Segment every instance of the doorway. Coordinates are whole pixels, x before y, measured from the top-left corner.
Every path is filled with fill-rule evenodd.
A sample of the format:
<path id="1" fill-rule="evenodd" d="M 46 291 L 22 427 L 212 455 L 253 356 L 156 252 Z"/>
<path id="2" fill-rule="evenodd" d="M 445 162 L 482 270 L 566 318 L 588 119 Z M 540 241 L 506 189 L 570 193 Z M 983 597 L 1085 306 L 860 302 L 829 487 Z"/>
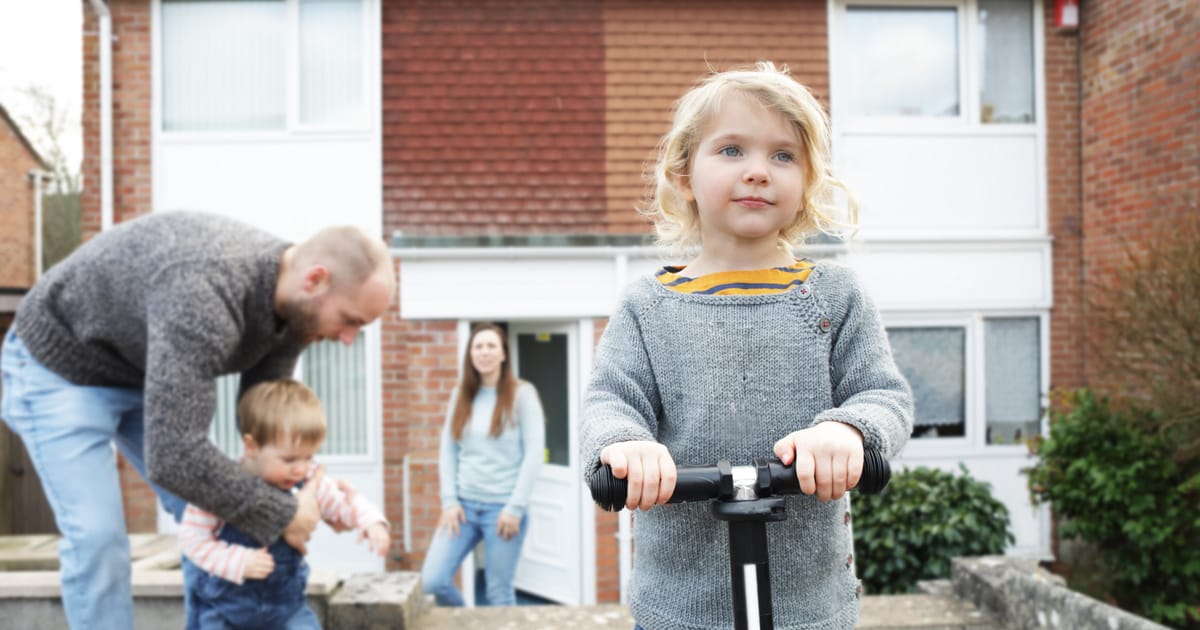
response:
<path id="1" fill-rule="evenodd" d="M 528 509 L 529 527 L 515 581 L 518 589 L 559 603 L 580 605 L 587 599 L 584 584 L 584 526 L 582 508 L 583 495 L 577 458 L 577 421 L 580 396 L 578 328 L 572 324 L 512 323 L 508 328 L 510 350 L 514 369 L 519 377 L 532 383 L 537 389 L 545 413 L 546 431 L 545 462 L 540 471 Z"/>

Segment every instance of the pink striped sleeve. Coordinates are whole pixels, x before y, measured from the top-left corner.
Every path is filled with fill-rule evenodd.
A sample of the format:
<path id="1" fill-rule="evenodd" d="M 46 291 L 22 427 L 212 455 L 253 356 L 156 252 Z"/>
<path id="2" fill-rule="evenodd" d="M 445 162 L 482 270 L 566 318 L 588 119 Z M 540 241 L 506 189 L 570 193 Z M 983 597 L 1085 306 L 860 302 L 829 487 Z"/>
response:
<path id="1" fill-rule="evenodd" d="M 333 480 L 326 478 L 317 490 L 316 497 L 324 521 L 333 524 L 340 524 L 361 531 L 377 523 L 388 525 L 383 513 L 358 493 L 350 501 Z"/>
<path id="2" fill-rule="evenodd" d="M 190 560 L 205 572 L 239 584 L 243 583 L 247 555 L 250 550 L 245 547 L 228 543 L 217 539 L 216 533 L 222 523 L 216 516 L 190 504 L 186 508 L 179 526 L 178 537 L 181 551 Z"/>

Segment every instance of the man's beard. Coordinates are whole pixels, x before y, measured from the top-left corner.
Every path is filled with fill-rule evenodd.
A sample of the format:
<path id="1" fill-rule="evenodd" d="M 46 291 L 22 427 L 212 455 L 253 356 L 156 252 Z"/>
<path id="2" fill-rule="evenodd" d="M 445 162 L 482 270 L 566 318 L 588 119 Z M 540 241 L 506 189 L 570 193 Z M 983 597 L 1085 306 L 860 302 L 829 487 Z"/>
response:
<path id="1" fill-rule="evenodd" d="M 317 312 L 317 306 L 311 299 L 295 298 L 283 304 L 279 314 L 284 321 L 290 337 L 298 343 L 307 345 L 315 340 L 319 324 L 319 320 Z"/>

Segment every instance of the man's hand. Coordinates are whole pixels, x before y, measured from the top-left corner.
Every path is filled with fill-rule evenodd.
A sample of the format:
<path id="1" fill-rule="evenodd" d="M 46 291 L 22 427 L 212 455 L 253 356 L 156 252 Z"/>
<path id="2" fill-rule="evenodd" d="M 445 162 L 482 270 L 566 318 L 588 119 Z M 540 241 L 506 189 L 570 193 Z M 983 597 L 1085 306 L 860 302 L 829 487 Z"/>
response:
<path id="1" fill-rule="evenodd" d="M 270 575 L 274 568 L 274 561 L 272 556 L 265 547 L 264 548 L 253 550 L 247 555 L 243 578 L 247 580 L 259 580 L 264 579 Z"/>
<path id="2" fill-rule="evenodd" d="M 305 485 L 295 496 L 297 503 L 297 512 L 283 533 L 283 537 L 287 543 L 302 554 L 307 554 L 306 544 L 313 532 L 321 521 L 321 515 L 316 496 L 317 489 L 324 480 L 325 469 L 323 465 L 317 467 L 315 472 L 308 480 Z"/>
<path id="3" fill-rule="evenodd" d="M 600 463 L 609 464 L 615 478 L 627 480 L 627 490 L 626 509 L 633 510 L 640 507 L 643 511 L 648 510 L 655 505 L 666 503 L 673 493 L 677 479 L 676 464 L 664 445 L 652 441 L 628 441 L 610 444 L 600 452 Z"/>

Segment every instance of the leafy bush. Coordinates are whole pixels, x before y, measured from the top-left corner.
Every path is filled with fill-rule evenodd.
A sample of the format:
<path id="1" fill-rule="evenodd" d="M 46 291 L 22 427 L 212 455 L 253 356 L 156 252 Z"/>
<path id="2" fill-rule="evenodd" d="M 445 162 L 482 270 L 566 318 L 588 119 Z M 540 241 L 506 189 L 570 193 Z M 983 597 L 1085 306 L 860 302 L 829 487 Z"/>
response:
<path id="1" fill-rule="evenodd" d="M 896 472 L 882 494 L 856 496 L 854 500 L 854 533 L 857 565 L 866 590 L 871 593 L 903 593 L 913 591 L 918 580 L 948 578 L 952 557 L 1000 554 L 1015 539 L 1009 530 L 1008 512 L 1004 504 L 991 496 L 990 485 L 970 477 L 965 468 L 960 464 L 960 475 L 923 467 Z"/>
<path id="2" fill-rule="evenodd" d="M 1077 390 L 1051 410 L 1051 435 L 1032 444 L 1041 461 L 1028 471 L 1030 492 L 1036 501 L 1049 501 L 1062 520 L 1059 534 L 1065 538 L 1077 538 L 1091 545 L 1108 577 L 1110 592 L 1098 595 L 1133 613 L 1177 627 L 1200 628 L 1200 512 L 1196 507 L 1200 498 L 1200 473 L 1188 477 L 1170 455 L 1174 446 L 1167 437 L 1140 428 L 1154 425 L 1152 412 L 1118 411 L 1087 390 Z"/>

